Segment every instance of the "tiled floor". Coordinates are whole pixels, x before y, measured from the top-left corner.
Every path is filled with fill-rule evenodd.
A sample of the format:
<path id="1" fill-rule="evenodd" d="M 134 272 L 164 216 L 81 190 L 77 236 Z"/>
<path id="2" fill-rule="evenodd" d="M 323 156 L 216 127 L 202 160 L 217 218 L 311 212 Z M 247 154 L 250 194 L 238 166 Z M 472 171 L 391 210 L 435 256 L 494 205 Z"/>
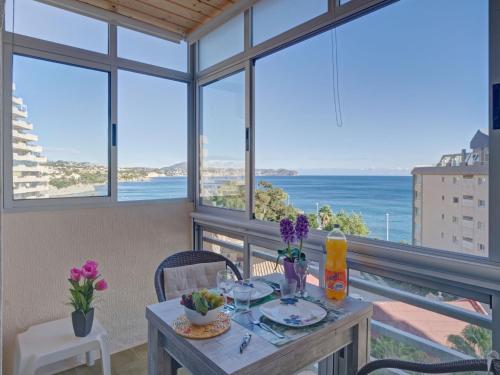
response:
<path id="1" fill-rule="evenodd" d="M 112 375 L 147 375 L 147 345 L 145 344 L 122 352 L 111 355 Z M 58 375 L 102 375 L 100 360 L 97 360 L 94 366 L 90 367 L 84 366 L 58 373 Z M 317 374 L 317 370 L 311 365 L 309 368 L 302 371 L 296 375 L 312 375 Z M 184 369 L 178 370 L 178 375 L 190 375 L 189 372 Z"/>
<path id="2" fill-rule="evenodd" d="M 112 375 L 147 375 L 147 345 L 142 345 L 122 352 L 111 355 Z M 93 367 L 82 366 L 66 371 L 59 373 L 59 375 L 101 375 L 101 363 L 98 359 Z"/>

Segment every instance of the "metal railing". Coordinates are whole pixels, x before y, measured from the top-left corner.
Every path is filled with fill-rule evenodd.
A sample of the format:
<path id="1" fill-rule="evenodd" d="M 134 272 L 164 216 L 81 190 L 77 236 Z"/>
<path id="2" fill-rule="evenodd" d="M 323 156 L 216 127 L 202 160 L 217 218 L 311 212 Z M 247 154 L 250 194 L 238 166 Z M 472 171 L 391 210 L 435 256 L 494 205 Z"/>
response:
<path id="1" fill-rule="evenodd" d="M 455 259 L 447 258 L 444 263 L 439 253 L 429 254 L 425 262 L 421 262 L 421 256 L 427 256 L 425 252 L 411 254 L 416 259 L 414 264 L 408 264 L 409 254 L 401 254 L 403 245 L 397 244 L 399 248 L 389 254 L 379 251 L 379 242 L 372 240 L 358 241 L 349 238 L 350 248 L 348 259 L 350 269 L 365 272 L 418 286 L 452 294 L 461 297 L 492 305 L 493 298 L 499 291 L 492 288 L 488 276 L 494 266 L 478 261 L 472 267 L 484 268 L 484 278 L 470 277 L 471 271 L 480 272 L 468 268 L 469 274 L 460 274 L 455 270 L 468 266 L 467 258 L 462 259 L 457 255 Z M 225 234 L 243 239 L 243 245 L 239 246 L 219 239 L 208 238 L 203 235 L 203 240 L 237 251 L 248 252 L 245 258 L 250 260 L 252 256 L 269 261 L 275 261 L 275 257 L 266 252 L 251 248 L 255 246 L 271 250 L 280 248 L 279 231 L 274 223 L 250 222 L 239 221 L 232 218 L 227 222 L 220 217 L 210 218 L 205 214 L 193 213 L 195 225 L 202 229 L 206 226 L 213 234 L 220 230 Z M 435 300 L 351 275 L 349 279 L 352 287 L 387 298 L 408 304 L 477 326 L 492 330 L 495 336 L 494 317 L 463 309 L 445 302 Z M 323 240 L 320 234 L 313 232 L 305 246 L 309 258 L 319 262 L 319 267 L 312 272 L 322 281 L 323 251 L 321 244 Z M 444 353 L 444 358 L 457 358 L 461 356 L 451 349 L 436 343 L 432 344 L 438 348 L 432 348 L 427 345 L 428 349 Z M 432 267 L 426 267 L 426 263 L 430 262 L 436 258 L 444 267 L 435 273 L 436 263 Z M 374 321 L 374 328 L 387 330 L 383 323 Z M 363 243 L 373 247 L 373 254 L 367 254 L 367 249 L 362 247 Z M 401 258 L 406 258 L 404 266 Z M 427 344 L 425 340 L 418 345 Z"/>

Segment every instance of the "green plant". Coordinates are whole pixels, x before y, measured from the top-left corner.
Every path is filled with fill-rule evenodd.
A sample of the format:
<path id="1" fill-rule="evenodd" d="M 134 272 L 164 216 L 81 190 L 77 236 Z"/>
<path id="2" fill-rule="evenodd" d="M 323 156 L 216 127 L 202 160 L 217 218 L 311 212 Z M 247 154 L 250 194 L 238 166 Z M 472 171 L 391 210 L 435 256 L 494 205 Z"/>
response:
<path id="1" fill-rule="evenodd" d="M 492 331 L 485 328 L 472 325 L 468 325 L 462 330 L 461 335 L 449 335 L 448 340 L 451 344 L 453 349 L 474 357 L 483 358 L 492 350 Z"/>
<path id="2" fill-rule="evenodd" d="M 184 306 L 189 309 L 194 310 L 203 315 L 206 315 L 208 311 L 218 308 L 224 304 L 224 300 L 223 296 L 216 293 L 211 292 L 206 289 L 201 289 L 200 291 L 196 291 L 189 294 L 182 295 L 180 303 Z"/>

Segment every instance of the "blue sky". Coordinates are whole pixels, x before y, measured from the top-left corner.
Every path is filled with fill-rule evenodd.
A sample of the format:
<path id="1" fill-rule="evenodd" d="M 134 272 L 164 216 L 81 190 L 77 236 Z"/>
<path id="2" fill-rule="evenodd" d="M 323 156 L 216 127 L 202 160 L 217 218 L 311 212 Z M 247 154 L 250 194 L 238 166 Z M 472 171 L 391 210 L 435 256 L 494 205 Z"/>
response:
<path id="1" fill-rule="evenodd" d="M 443 153 L 458 152 L 465 147 L 478 128 L 487 128 L 487 0 L 403 0 L 343 26 L 337 29 L 338 85 L 343 121 L 342 128 L 336 125 L 332 91 L 332 34 L 328 32 L 256 61 L 256 168 L 298 168 L 302 173 L 341 174 L 408 174 L 412 166 L 434 164 Z M 18 95 L 22 96 L 29 108 L 30 118 L 49 158 L 99 162 L 106 161 L 107 93 L 106 74 L 17 57 L 14 74 Z M 177 83 L 122 73 L 119 100 L 119 124 L 123 130 L 119 135 L 119 160 L 122 166 L 162 166 L 185 160 L 185 90 Z M 206 123 L 208 159 L 239 163 L 244 159 L 242 91 L 243 80 L 212 86 L 216 94 L 211 101 L 210 122 Z M 58 22 L 38 22 L 54 16 L 44 5 L 37 4 L 37 20 L 29 12 L 17 10 L 15 29 L 27 35 L 41 35 L 45 38 L 100 51 L 106 48 L 102 23 L 56 11 Z M 180 68 L 186 55 L 179 52 L 183 47 L 168 42 L 166 49 L 136 38 L 126 45 L 129 56 L 143 56 L 150 61 L 162 61 Z M 17 0 L 19 8 L 33 6 L 30 0 Z M 161 56 L 151 51 L 164 51 Z M 214 115 L 218 107 L 222 113 Z"/>

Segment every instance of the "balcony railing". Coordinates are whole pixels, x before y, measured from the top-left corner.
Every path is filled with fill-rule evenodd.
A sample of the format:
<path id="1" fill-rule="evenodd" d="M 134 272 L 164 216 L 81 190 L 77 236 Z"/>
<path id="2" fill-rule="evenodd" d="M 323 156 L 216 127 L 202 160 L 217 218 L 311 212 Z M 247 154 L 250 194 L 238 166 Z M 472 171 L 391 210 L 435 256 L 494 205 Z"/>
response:
<path id="1" fill-rule="evenodd" d="M 366 240 L 373 248 L 371 256 L 367 257 L 358 251 L 357 241 L 366 241 L 355 237 L 350 239 L 349 266 L 352 270 L 372 273 L 380 276 L 411 283 L 418 287 L 427 288 L 441 291 L 485 304 L 490 304 L 496 292 L 486 286 L 485 282 L 454 270 L 462 261 L 446 260 L 440 274 L 433 271 L 437 262 L 430 259 L 437 256 L 421 255 L 433 264 L 434 268 L 423 266 L 418 253 L 412 254 L 415 259 L 414 264 L 408 264 L 406 260 L 401 262 L 407 266 L 393 266 L 402 255 L 400 250 L 394 250 L 389 258 L 376 258 L 375 244 L 382 241 Z M 193 213 L 197 235 L 201 235 L 202 240 L 235 251 L 241 252 L 248 265 L 244 265 L 248 277 L 252 257 L 271 262 L 276 261 L 272 250 L 280 248 L 279 230 L 274 223 L 265 223 L 254 220 L 249 221 L 229 219 L 202 213 Z M 490 330 L 494 327 L 492 316 L 464 309 L 448 303 L 384 285 L 351 275 L 349 279 L 351 287 L 373 295 L 400 302 L 475 326 Z M 468 356 L 442 344 L 417 336 L 373 319 L 372 329 L 373 335 L 379 334 L 392 337 L 399 342 L 405 342 L 414 347 L 441 360 L 451 360 L 468 358 Z M 317 261 L 319 265 L 312 272 L 321 282 L 323 265 L 322 237 L 312 232 L 305 250 L 311 260 Z M 201 234 L 205 229 L 215 234 L 219 230 L 224 234 L 244 239 L 244 245 L 237 245 L 227 242 L 222 239 L 207 238 Z M 463 283 L 454 278 L 442 277 L 448 272 L 461 276 Z M 251 250 L 255 246 L 271 250 L 270 252 Z M 198 248 L 202 247 L 197 239 Z"/>

